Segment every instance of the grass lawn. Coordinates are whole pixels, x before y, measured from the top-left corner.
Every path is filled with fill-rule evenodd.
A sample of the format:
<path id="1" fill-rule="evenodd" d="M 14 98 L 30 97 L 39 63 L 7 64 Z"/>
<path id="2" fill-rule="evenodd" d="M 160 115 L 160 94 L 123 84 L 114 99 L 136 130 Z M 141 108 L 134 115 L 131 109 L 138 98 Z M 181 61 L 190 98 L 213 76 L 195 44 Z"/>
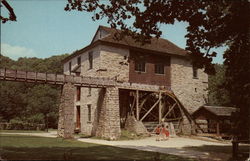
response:
<path id="1" fill-rule="evenodd" d="M 0 130 L 0 133 L 46 133 L 46 131 L 36 130 Z"/>
<path id="2" fill-rule="evenodd" d="M 136 135 L 135 133 L 127 131 L 128 130 L 123 130 L 122 128 L 121 133 L 121 135 L 119 139 L 117 140 L 137 140 L 142 139 L 148 137 L 146 136 L 140 135 Z M 73 135 L 77 138 L 88 138 L 99 139 L 103 140 L 104 139 L 99 137 L 93 136 L 92 136 L 81 134 L 75 134 Z"/>
<path id="3" fill-rule="evenodd" d="M 163 154 L 152 152 L 148 152 L 132 149 L 119 148 L 115 147 L 95 144 L 85 143 L 74 140 L 67 140 L 60 138 L 51 138 L 20 135 L 12 135 L 0 134 L 0 138 L 1 154 L 2 159 L 13 160 L 162 160 L 177 161 L 190 160 L 172 155 Z"/>

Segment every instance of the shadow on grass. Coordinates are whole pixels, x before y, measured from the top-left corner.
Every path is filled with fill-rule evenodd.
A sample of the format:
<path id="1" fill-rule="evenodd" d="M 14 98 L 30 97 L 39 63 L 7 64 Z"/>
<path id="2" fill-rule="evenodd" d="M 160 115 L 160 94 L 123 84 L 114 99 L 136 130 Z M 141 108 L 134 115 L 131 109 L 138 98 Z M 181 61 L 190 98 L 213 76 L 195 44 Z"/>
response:
<path id="1" fill-rule="evenodd" d="M 221 146 L 211 145 L 202 145 L 204 146 L 195 147 L 189 146 L 191 147 L 185 147 L 184 149 L 197 151 L 210 153 L 211 154 L 216 155 L 217 152 L 219 156 L 220 155 L 223 156 L 223 154 L 227 155 L 230 157 L 226 160 L 230 161 L 234 161 L 235 159 L 232 158 L 232 145 L 225 145 Z M 240 144 L 239 146 L 238 157 L 237 161 L 243 161 L 247 160 L 247 159 L 250 155 L 250 145 L 248 144 Z"/>
<path id="2" fill-rule="evenodd" d="M 75 140 L 66 140 L 59 138 L 47 138 L 41 137 L 25 136 L 1 135 L 1 158 L 9 160 L 70 160 L 161 160 L 178 161 L 187 160 L 187 159 L 179 157 L 172 155 L 163 154 L 152 152 L 148 152 L 132 149 L 120 148 L 116 147 L 93 144 L 80 142 Z"/>

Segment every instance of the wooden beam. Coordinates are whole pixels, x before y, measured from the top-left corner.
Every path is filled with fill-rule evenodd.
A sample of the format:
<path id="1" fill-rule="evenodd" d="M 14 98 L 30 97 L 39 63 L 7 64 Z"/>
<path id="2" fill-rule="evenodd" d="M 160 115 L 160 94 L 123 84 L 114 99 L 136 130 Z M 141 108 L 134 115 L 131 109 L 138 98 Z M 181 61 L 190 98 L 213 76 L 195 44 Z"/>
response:
<path id="1" fill-rule="evenodd" d="M 136 119 L 139 120 L 139 90 L 136 90 Z"/>
<path id="2" fill-rule="evenodd" d="M 181 120 L 183 118 L 181 117 L 177 117 L 179 118 L 167 119 L 165 120 L 167 121 L 172 121 Z"/>
<path id="3" fill-rule="evenodd" d="M 156 119 L 158 119 L 158 117 L 151 113 L 148 114 L 152 116 Z M 142 108 L 143 110 L 147 112 L 148 111 L 144 108 Z"/>
<path id="4" fill-rule="evenodd" d="M 141 121 L 152 111 L 155 106 L 156 108 L 156 106 L 160 101 L 160 100 L 159 98 L 156 102 L 149 110 L 140 120 Z"/>
<path id="5" fill-rule="evenodd" d="M 176 104 L 177 103 L 173 104 L 169 110 L 164 116 L 163 118 L 165 119 L 167 115 L 171 112 L 174 107 L 175 107 Z"/>
<path id="6" fill-rule="evenodd" d="M 220 135 L 220 131 L 219 122 L 218 120 L 216 123 L 216 132 L 218 136 Z"/>
<path id="7" fill-rule="evenodd" d="M 159 123 L 161 123 L 162 119 L 162 94 L 160 91 L 159 96 L 159 101 L 160 99 L 159 106 Z"/>

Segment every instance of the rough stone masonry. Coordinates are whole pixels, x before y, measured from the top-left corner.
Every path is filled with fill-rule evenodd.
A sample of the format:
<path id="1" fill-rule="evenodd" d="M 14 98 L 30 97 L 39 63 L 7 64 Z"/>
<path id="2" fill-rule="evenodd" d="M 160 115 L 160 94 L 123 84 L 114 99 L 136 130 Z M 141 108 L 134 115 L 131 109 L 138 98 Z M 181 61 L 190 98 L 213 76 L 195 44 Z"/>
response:
<path id="1" fill-rule="evenodd" d="M 74 129 L 74 120 L 73 122 L 74 114 L 74 97 L 75 87 L 74 85 L 70 83 L 66 83 L 63 87 L 61 95 L 60 103 L 59 107 L 59 111 L 58 130 L 58 136 L 60 137 L 67 138 L 71 138 L 73 137 Z"/>

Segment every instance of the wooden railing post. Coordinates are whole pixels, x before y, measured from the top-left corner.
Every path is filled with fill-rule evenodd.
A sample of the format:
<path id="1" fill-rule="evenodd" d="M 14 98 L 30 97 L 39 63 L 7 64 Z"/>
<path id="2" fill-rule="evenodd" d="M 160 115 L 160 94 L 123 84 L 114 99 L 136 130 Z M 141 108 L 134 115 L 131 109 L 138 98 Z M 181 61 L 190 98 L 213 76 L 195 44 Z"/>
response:
<path id="1" fill-rule="evenodd" d="M 238 145 L 239 143 L 237 137 L 234 136 L 233 138 L 232 145 L 232 157 L 235 161 L 238 157 Z"/>
<path id="2" fill-rule="evenodd" d="M 4 68 L 4 79 L 6 79 L 6 68 Z"/>
<path id="3" fill-rule="evenodd" d="M 14 78 L 16 81 L 17 77 L 17 70 L 15 70 L 15 78 Z"/>

